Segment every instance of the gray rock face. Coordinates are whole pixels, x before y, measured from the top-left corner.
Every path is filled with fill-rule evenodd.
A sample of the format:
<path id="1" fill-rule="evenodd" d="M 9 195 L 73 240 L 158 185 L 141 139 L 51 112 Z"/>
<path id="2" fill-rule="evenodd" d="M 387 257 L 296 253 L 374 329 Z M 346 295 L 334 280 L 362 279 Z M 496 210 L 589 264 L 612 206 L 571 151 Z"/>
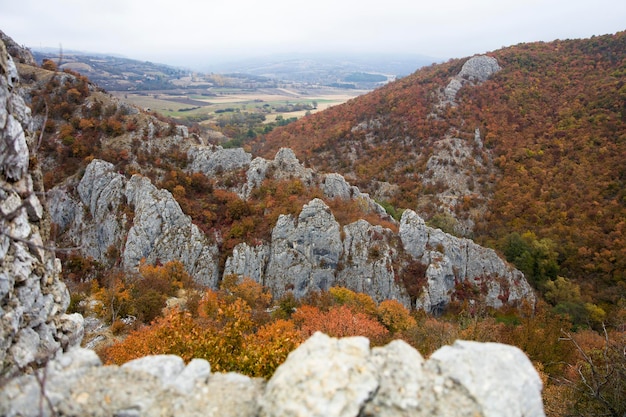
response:
<path id="1" fill-rule="evenodd" d="M 358 188 L 350 185 L 345 179 L 342 175 L 335 173 L 331 173 L 326 175 L 324 181 L 322 185 L 322 190 L 324 193 L 324 195 L 330 198 L 338 198 L 346 200 L 351 199 L 355 195 L 358 190 Z"/>
<path id="2" fill-rule="evenodd" d="M 80 343 L 82 336 L 82 321 L 79 317 L 66 315 L 65 311 L 69 303 L 69 294 L 65 286 L 59 279 L 60 265 L 51 248 L 47 247 L 47 218 L 36 192 L 41 189 L 39 184 L 34 184 L 29 169 L 29 154 L 28 143 L 32 141 L 29 129 L 31 122 L 30 111 L 17 91 L 18 76 L 12 58 L 8 55 L 3 42 L 0 42 L 0 364 L 0 377 L 6 377 L 33 366 L 39 366 L 62 351 Z"/>
<path id="3" fill-rule="evenodd" d="M 193 146 L 189 153 L 192 160 L 189 170 L 193 172 L 201 172 L 208 177 L 211 177 L 218 173 L 225 171 L 232 171 L 245 168 L 249 166 L 251 161 L 251 154 L 245 152 L 242 148 L 224 149 L 220 146 Z"/>
<path id="4" fill-rule="evenodd" d="M 92 350 L 76 348 L 56 361 L 51 361 L 44 370 L 39 371 L 39 377 L 46 376 L 45 393 L 46 401 L 40 402 L 42 391 L 41 386 L 34 375 L 25 375 L 8 382 L 0 393 L 0 414 L 4 416 L 46 416 L 61 415 L 124 416 L 158 416 L 169 415 L 192 416 L 256 416 L 258 398 L 262 391 L 265 382 L 234 374 L 211 374 L 208 362 L 196 358 L 185 366 L 181 358 L 173 355 L 148 356 L 128 363 L 121 367 L 113 366 L 102 367 L 97 356 Z"/>
<path id="5" fill-rule="evenodd" d="M 335 282 L 335 273 L 342 251 L 342 246 L 339 225 L 325 203 L 319 199 L 315 199 L 303 207 L 302 211 L 297 220 L 287 215 L 280 215 L 272 234 L 270 258 L 266 273 L 265 282 L 275 296 L 279 297 L 291 289 L 296 297 L 302 297 L 312 290 L 326 290 Z"/>
<path id="6" fill-rule="evenodd" d="M 466 61 L 458 75 L 450 79 L 449 83 L 444 90 L 444 94 L 445 102 L 449 104 L 455 105 L 455 99 L 458 92 L 466 83 L 475 84 L 479 84 L 486 81 L 494 74 L 501 70 L 501 68 L 495 58 L 483 55 L 473 57 Z"/>
<path id="7" fill-rule="evenodd" d="M 218 270 L 217 266 L 218 252 L 217 246 L 211 243 L 205 235 L 192 223 L 190 218 L 184 214 L 178 204 L 167 190 L 158 189 L 146 178 L 135 175 L 127 183 L 125 193 L 129 205 L 134 208 L 134 216 L 133 225 L 129 231 L 123 253 L 123 259 L 125 267 L 135 267 L 142 258 L 150 263 L 180 260 L 197 283 L 212 287 L 216 287 L 218 280 Z"/>
<path id="8" fill-rule="evenodd" d="M 314 199 L 304 207 L 297 219 L 284 214 L 278 220 L 269 243 L 252 246 L 245 244 L 238 245 L 228 259 L 224 273 L 250 277 L 257 282 L 269 287 L 275 298 L 291 290 L 298 299 L 312 291 L 325 290 L 332 286 L 341 286 L 370 295 L 377 303 L 387 299 L 396 299 L 406 306 L 437 313 L 453 300 L 459 285 L 477 287 L 479 294 L 473 301 L 497 308 L 524 300 L 534 303 L 534 293 L 522 273 L 501 260 L 493 250 L 484 248 L 467 239 L 459 238 L 426 226 L 424 220 L 411 210 L 405 210 L 398 234 L 380 226 L 374 226 L 363 220 L 340 227 L 327 205 L 322 200 Z M 398 278 L 407 264 L 407 257 L 426 266 L 426 283 L 417 299 L 413 301 Z"/>
<path id="9" fill-rule="evenodd" d="M 261 401 L 260 417 L 301 416 L 321 417 L 334 416 L 348 417 L 358 415 L 361 408 L 374 394 L 378 385 L 377 370 L 368 360 L 370 355 L 369 340 L 363 337 L 356 337 L 340 339 L 333 339 L 321 333 L 316 333 L 310 339 L 289 355 L 288 359 L 277 370 L 267 386 Z"/>
<path id="10" fill-rule="evenodd" d="M 179 357 L 168 355 L 145 357 L 121 366 L 101 366 L 98 357 L 90 350 L 76 348 L 52 362 L 38 375 L 46 374 L 45 401 L 41 401 L 41 386 L 34 375 L 26 375 L 8 382 L 0 393 L 0 414 L 7 417 L 20 416 L 81 415 L 106 416 L 114 415 L 151 416 L 173 415 L 182 416 L 294 416 L 313 417 L 394 416 L 544 417 L 541 396 L 542 383 L 527 357 L 518 349 L 507 345 L 458 341 L 435 352 L 428 361 L 405 342 L 396 340 L 386 346 L 370 349 L 368 339 L 361 337 L 335 339 L 317 332 L 292 353 L 267 383 L 236 374 L 212 374 L 208 362 L 195 360 L 185 366 Z"/>
<path id="11" fill-rule="evenodd" d="M 62 188 L 57 187 L 49 193 L 52 220 L 81 246 L 83 254 L 108 263 L 107 254 L 111 246 L 120 249 L 122 265 L 127 268 L 135 268 L 143 258 L 150 263 L 180 260 L 197 282 L 209 286 L 216 286 L 218 279 L 217 265 L 218 253 L 217 248 L 191 221 L 168 191 L 157 189 L 147 178 L 136 175 L 129 180 L 115 171 L 113 164 L 95 159 L 88 166 L 77 188 L 79 198 L 75 199 Z"/>
<path id="12" fill-rule="evenodd" d="M 543 414 L 543 404 L 540 396 L 536 395 L 542 388 L 542 383 L 525 354 L 519 349 L 495 343 L 481 343 L 469 341 L 457 341 L 451 346 L 445 346 L 434 353 L 428 361 L 428 368 L 433 372 L 443 375 L 465 387 L 469 395 L 473 397 L 485 415 L 513 416 L 537 416 Z M 501 395 L 515 391 L 516 396 Z M 486 374 L 490 378 L 483 378 Z"/>
<path id="13" fill-rule="evenodd" d="M 10 37 L 4 33 L 5 32 L 0 31 L 0 39 L 5 45 L 6 49 L 8 53 L 15 61 L 23 64 L 36 66 L 37 64 L 31 52 L 27 49 L 23 47 L 18 44 Z"/>
<path id="14" fill-rule="evenodd" d="M 281 148 L 277 153 L 273 161 L 269 161 L 263 158 L 258 157 L 251 161 L 250 166 L 246 174 L 247 181 L 243 188 L 241 195 L 244 198 L 248 198 L 254 188 L 260 186 L 265 179 L 269 177 L 280 180 L 297 179 L 301 180 L 304 185 L 312 185 L 313 181 L 313 171 L 309 168 L 305 168 L 296 157 L 293 151 L 288 148 Z"/>
<path id="15" fill-rule="evenodd" d="M 253 279 L 257 283 L 263 284 L 265 279 L 265 274 L 270 255 L 270 245 L 264 244 L 253 246 L 243 243 L 236 246 L 233 250 L 232 256 L 228 257 L 225 265 L 224 276 L 233 274 Z"/>
<path id="16" fill-rule="evenodd" d="M 344 226 L 343 252 L 341 260 L 342 267 L 337 274 L 337 284 L 356 291 L 368 294 L 378 303 L 387 299 L 395 299 L 407 306 L 411 304 L 407 292 L 396 283 L 394 265 L 399 254 L 394 241 L 395 235 L 391 230 L 378 226 L 374 226 L 363 220 Z"/>
<path id="17" fill-rule="evenodd" d="M 28 166 L 29 151 L 27 146 L 25 129 L 28 129 L 30 122 L 30 111 L 26 106 L 22 98 L 17 93 L 17 85 L 19 81 L 17 70 L 12 58 L 8 54 L 3 43 L 1 43 L 0 50 L 0 126 L 2 130 L 2 139 L 0 143 L 0 173 L 4 175 L 7 180 L 16 181 L 25 176 Z"/>
<path id="18" fill-rule="evenodd" d="M 490 78 L 494 74 L 501 70 L 501 68 L 495 58 L 483 55 L 473 57 L 466 61 L 458 75 L 471 81 L 483 82 Z"/>
<path id="19" fill-rule="evenodd" d="M 374 213 L 390 221 L 395 221 L 386 212 L 384 208 L 377 203 L 366 193 L 362 193 L 357 186 L 352 186 L 346 181 L 344 177 L 336 173 L 325 174 L 322 184 L 321 182 L 321 188 L 325 196 L 332 199 L 337 198 L 345 200 L 353 199 L 358 201 L 362 208 L 366 208 L 369 212 Z"/>
<path id="20" fill-rule="evenodd" d="M 523 300 L 534 302 L 534 296 L 531 288 L 521 272 L 513 268 L 498 257 L 495 251 L 480 246 L 468 239 L 461 239 L 425 225 L 424 220 L 411 210 L 406 210 L 402 216 L 399 233 L 405 250 L 415 259 L 429 266 L 427 272 L 428 283 L 422 296 L 418 301 L 417 307 L 429 311 L 449 303 L 457 284 L 465 282 L 480 288 L 485 297 L 486 305 L 500 308 L 504 302 L 511 303 Z"/>

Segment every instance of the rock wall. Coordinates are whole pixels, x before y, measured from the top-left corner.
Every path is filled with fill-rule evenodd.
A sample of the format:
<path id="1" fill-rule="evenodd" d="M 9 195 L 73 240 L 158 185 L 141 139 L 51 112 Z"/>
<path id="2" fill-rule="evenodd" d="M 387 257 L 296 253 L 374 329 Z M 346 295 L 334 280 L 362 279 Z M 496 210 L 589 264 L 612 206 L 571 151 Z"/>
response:
<path id="1" fill-rule="evenodd" d="M 368 339 L 361 337 L 335 339 L 317 332 L 292 353 L 267 382 L 232 373 L 227 374 L 211 373 L 208 361 L 196 359 L 185 365 L 179 357 L 170 355 L 144 357 L 120 366 L 102 366 L 94 352 L 86 349 L 75 349 L 38 372 L 41 380 L 45 374 L 45 385 L 40 384 L 35 375 L 22 376 L 8 383 L 0 393 L 0 414 L 4 416 L 60 416 L 79 415 L 102 416 L 194 416 L 281 417 L 288 416 L 315 417 L 432 416 L 537 417 L 544 416 L 541 394 L 542 383 L 527 357 L 517 348 L 500 344 L 457 341 L 454 345 L 441 348 L 425 361 L 419 353 L 403 341 L 397 340 L 383 347 L 370 348 Z"/>
<path id="2" fill-rule="evenodd" d="M 451 78 L 444 91 L 445 103 L 449 104 L 456 105 L 456 96 L 459 90 L 466 84 L 479 84 L 487 80 L 494 74 L 502 69 L 495 58 L 483 55 L 479 55 L 471 58 L 466 61 L 458 75 Z"/>
<path id="3" fill-rule="evenodd" d="M 232 274 L 249 277 L 270 288 L 276 298 L 291 290 L 298 299 L 313 291 L 326 290 L 333 286 L 343 286 L 369 295 L 377 302 L 394 298 L 405 305 L 437 313 L 453 299 L 457 285 L 470 285 L 480 289 L 482 296 L 475 299 L 495 308 L 525 300 L 534 303 L 534 295 L 523 274 L 501 260 L 493 250 L 483 248 L 466 239 L 460 239 L 425 225 L 424 220 L 411 210 L 405 210 L 398 234 L 380 226 L 374 226 L 363 220 L 341 227 L 326 203 L 320 199 L 314 199 L 303 207 L 299 216 L 283 215 L 279 217 L 268 242 L 240 243 L 227 259 L 221 276 Z M 110 262 L 111 248 L 119 248 L 122 267 L 135 268 L 142 258 L 148 262 L 180 260 L 197 282 L 212 288 L 219 286 L 218 246 L 202 233 L 181 210 L 169 191 L 156 189 L 147 178 L 137 175 L 129 179 L 116 172 L 110 163 L 94 159 L 87 168 L 74 193 L 68 192 L 67 187 L 57 187 L 47 194 L 53 219 L 73 246 L 81 247 L 82 254 L 104 262 Z M 371 212 L 378 213 L 383 209 L 366 194 L 351 186 L 338 174 L 327 174 L 321 182 L 325 194 L 337 198 L 356 198 Z M 426 283 L 418 296 L 410 296 L 399 278 L 411 260 L 427 265 Z M 294 166 L 298 164 L 290 152 L 283 150 L 275 163 L 279 166 Z M 307 178 L 311 173 L 300 167 L 294 170 Z"/>
<path id="4" fill-rule="evenodd" d="M 326 290 L 332 286 L 341 286 L 370 295 L 377 303 L 386 299 L 396 299 L 408 307 L 418 308 L 437 314 L 452 300 L 458 285 L 472 286 L 480 290 L 480 295 L 470 302 L 482 302 L 495 308 L 525 300 L 533 304 L 535 299 L 533 291 L 521 272 L 500 259 L 493 250 L 481 247 L 470 240 L 455 237 L 425 225 L 424 220 L 411 210 L 404 211 L 398 235 L 388 229 L 360 220 L 341 228 L 327 205 L 318 198 L 304 206 L 298 218 L 288 215 L 281 216 L 273 230 L 271 242 L 253 247 L 245 243 L 237 246 L 232 256 L 227 261 L 225 273 L 251 277 L 256 281 L 269 287 L 276 298 L 291 290 L 296 297 L 303 297 L 311 291 Z M 398 278 L 411 259 L 426 266 L 426 281 L 419 295 L 413 301 Z"/>
<path id="5" fill-rule="evenodd" d="M 47 239 L 47 218 L 40 200 L 42 188 L 37 179 L 42 177 L 35 167 L 29 167 L 30 159 L 29 145 L 33 145 L 33 138 L 30 133 L 31 119 L 30 110 L 18 92 L 18 76 L 15 64 L 5 48 L 4 43 L 0 41 L 0 364 L 0 379 L 42 364 L 59 353 L 79 343 L 82 338 L 82 317 L 78 315 L 65 315 L 69 301 L 69 294 L 65 286 L 59 279 L 60 265 Z"/>
<path id="6" fill-rule="evenodd" d="M 448 303 L 454 295 L 455 286 L 462 283 L 468 283 L 480 289 L 486 304 L 496 308 L 523 300 L 534 302 L 533 291 L 522 273 L 505 262 L 491 249 L 481 247 L 470 240 L 456 237 L 426 226 L 424 220 L 411 210 L 406 210 L 401 219 L 399 234 L 405 249 L 415 259 L 429 266 L 426 273 L 427 284 L 416 306 L 432 312 Z"/>
<path id="7" fill-rule="evenodd" d="M 149 263 L 180 260 L 197 282 L 209 287 L 216 287 L 218 283 L 218 246 L 201 232 L 182 211 L 178 203 L 167 190 L 158 189 L 145 177 L 135 175 L 129 179 L 115 171 L 113 164 L 98 159 L 90 163 L 77 187 L 78 198 L 65 187 L 57 187 L 48 193 L 52 219 L 75 246 L 80 246 L 83 254 L 105 262 L 110 261 L 111 248 L 119 248 L 119 260 L 124 268 L 135 268 L 143 258 Z"/>

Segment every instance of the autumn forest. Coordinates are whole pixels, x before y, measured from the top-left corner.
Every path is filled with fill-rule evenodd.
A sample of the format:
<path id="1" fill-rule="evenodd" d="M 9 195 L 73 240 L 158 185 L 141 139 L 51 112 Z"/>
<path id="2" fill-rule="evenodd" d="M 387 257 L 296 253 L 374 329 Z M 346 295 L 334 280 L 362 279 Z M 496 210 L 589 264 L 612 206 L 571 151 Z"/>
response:
<path id="1" fill-rule="evenodd" d="M 545 413 L 550 416 L 623 416 L 626 411 L 626 208 L 626 32 L 589 39 L 520 44 L 488 53 L 503 68 L 483 83 L 465 83 L 452 104 L 442 102 L 445 87 L 468 59 L 456 59 L 432 65 L 350 101 L 241 141 L 242 147 L 253 155 L 271 159 L 281 147 L 290 147 L 305 166 L 319 173 L 339 173 L 386 209 L 388 217 L 376 216 L 354 200 L 328 199 L 327 203 L 342 227 L 359 219 L 396 231 L 403 209 L 413 209 L 432 226 L 492 248 L 524 274 L 538 296 L 536 306 L 526 303 L 497 310 L 483 304 L 477 287 L 458 282 L 452 302 L 438 315 L 407 308 L 394 299 L 377 303 L 368 295 L 335 286 L 298 300 L 290 293 L 274 299 L 268 289 L 246 277 L 224 275 L 218 289 L 198 286 L 179 261 L 143 263 L 134 271 L 122 270 L 119 248 L 112 246 L 103 261 L 82 254 L 69 239 L 58 238 L 64 278 L 71 290 L 70 311 L 93 315 L 107 325 L 107 341 L 97 348 L 105 363 L 118 364 L 147 354 L 172 353 L 186 359 L 206 357 L 215 371 L 233 371 L 268 378 L 292 350 L 318 329 L 332 336 L 366 335 L 377 346 L 401 337 L 425 356 L 457 339 L 501 342 L 518 346 L 528 355 L 543 379 Z M 170 193 L 199 229 L 218 243 L 220 271 L 238 243 L 267 241 L 281 213 L 296 215 L 311 198 L 323 198 L 323 191 L 296 178 L 267 178 L 244 199 L 235 187 L 246 182 L 244 169 L 209 176 L 188 170 L 189 157 L 181 144 L 165 139 L 177 134 L 181 122 L 119 102 L 78 73 L 63 70 L 48 60 L 40 67 L 19 66 L 22 83 L 29 89 L 32 112 L 42 122 L 37 150 L 30 159 L 42 167 L 45 190 L 61 185 L 73 190 L 88 163 L 97 158 L 109 161 L 126 177 L 139 173 Z M 456 192 L 437 176 L 437 168 L 468 174 Z M 187 123 L 190 141 L 198 140 L 221 127 Z M 425 278 L 425 266 L 416 263 L 409 268 L 418 293 Z M 116 210 L 132 224 L 133 209 L 122 203 Z M 53 240 L 63 232 L 53 223 L 50 234 Z M 157 147 L 149 142 L 163 139 Z"/>

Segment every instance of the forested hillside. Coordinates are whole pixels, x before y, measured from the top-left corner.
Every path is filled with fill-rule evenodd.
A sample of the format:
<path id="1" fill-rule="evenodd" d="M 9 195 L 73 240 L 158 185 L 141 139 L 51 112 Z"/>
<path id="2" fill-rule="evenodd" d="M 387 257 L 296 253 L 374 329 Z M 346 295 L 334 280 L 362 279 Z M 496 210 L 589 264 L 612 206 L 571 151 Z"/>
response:
<path id="1" fill-rule="evenodd" d="M 47 189 L 51 242 L 63 264 L 63 277 L 71 292 L 70 312 L 81 312 L 93 325 L 86 340 L 108 363 L 120 363 L 138 356 L 159 353 L 208 358 L 215 370 L 269 377 L 292 349 L 318 329 L 334 336 L 366 335 L 375 346 L 400 337 L 427 355 L 457 338 L 509 343 L 524 350 L 544 379 L 544 401 L 547 415 L 623 415 L 626 366 L 623 355 L 626 315 L 624 264 L 625 174 L 626 33 L 583 40 L 520 45 L 482 56 L 431 66 L 368 94 L 275 131 L 245 145 L 245 150 L 220 148 L 205 131 L 133 107 L 111 96 L 78 73 L 58 70 L 51 60 L 40 67 L 19 63 L 20 91 L 33 111 L 31 167 L 41 166 L 33 180 L 37 187 Z M 537 298 L 522 276 L 493 252 L 425 225 L 418 213 L 439 229 L 473 238 L 496 249 L 520 269 L 542 296 Z"/>
<path id="2" fill-rule="evenodd" d="M 522 44 L 492 52 L 502 69 L 481 85 L 465 84 L 457 93 L 455 103 L 442 101 L 448 81 L 458 73 L 466 60 L 456 60 L 422 69 L 412 75 L 322 113 L 305 118 L 289 126 L 274 131 L 253 143 L 253 149 L 261 155 L 271 155 L 279 146 L 289 146 L 308 164 L 321 170 L 340 172 L 363 189 L 399 208 L 418 208 L 420 213 L 440 224 L 442 219 L 454 222 L 469 217 L 475 222 L 469 234 L 480 242 L 497 248 L 526 273 L 535 286 L 545 292 L 545 286 L 561 275 L 579 284 L 585 293 L 608 310 L 622 299 L 626 290 L 626 166 L 626 31 L 589 39 Z M 430 181 L 429 161 L 450 137 L 473 143 L 477 133 L 484 147 L 471 143 L 474 159 L 464 158 L 464 164 L 481 163 L 481 170 L 474 169 L 469 191 L 458 195 L 452 210 L 431 195 L 444 192 L 449 184 Z M 450 164 L 458 163 L 458 159 L 448 158 Z"/>

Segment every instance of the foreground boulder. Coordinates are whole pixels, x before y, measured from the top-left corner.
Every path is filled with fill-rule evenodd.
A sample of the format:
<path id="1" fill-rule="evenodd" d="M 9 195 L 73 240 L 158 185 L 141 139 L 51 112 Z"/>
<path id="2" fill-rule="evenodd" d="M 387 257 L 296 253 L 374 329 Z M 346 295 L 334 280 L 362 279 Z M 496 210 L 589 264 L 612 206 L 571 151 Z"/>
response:
<path id="1" fill-rule="evenodd" d="M 370 349 L 368 339 L 361 337 L 336 339 L 317 332 L 291 354 L 268 382 L 232 373 L 227 374 L 211 373 L 208 362 L 196 359 L 185 365 L 179 357 L 171 355 L 151 356 L 132 361 L 122 366 L 102 366 L 92 350 L 76 349 L 50 363 L 35 375 L 26 375 L 9 382 L 0 393 L 0 414 L 6 416 L 56 416 L 75 415 L 108 416 L 112 415 L 139 416 L 273 416 L 349 417 L 362 416 L 501 416 L 521 417 L 544 416 L 541 395 L 542 383 L 528 359 L 518 348 L 501 344 L 458 341 L 435 352 L 426 362 L 419 353 L 403 341 L 396 340 L 386 346 Z"/>

